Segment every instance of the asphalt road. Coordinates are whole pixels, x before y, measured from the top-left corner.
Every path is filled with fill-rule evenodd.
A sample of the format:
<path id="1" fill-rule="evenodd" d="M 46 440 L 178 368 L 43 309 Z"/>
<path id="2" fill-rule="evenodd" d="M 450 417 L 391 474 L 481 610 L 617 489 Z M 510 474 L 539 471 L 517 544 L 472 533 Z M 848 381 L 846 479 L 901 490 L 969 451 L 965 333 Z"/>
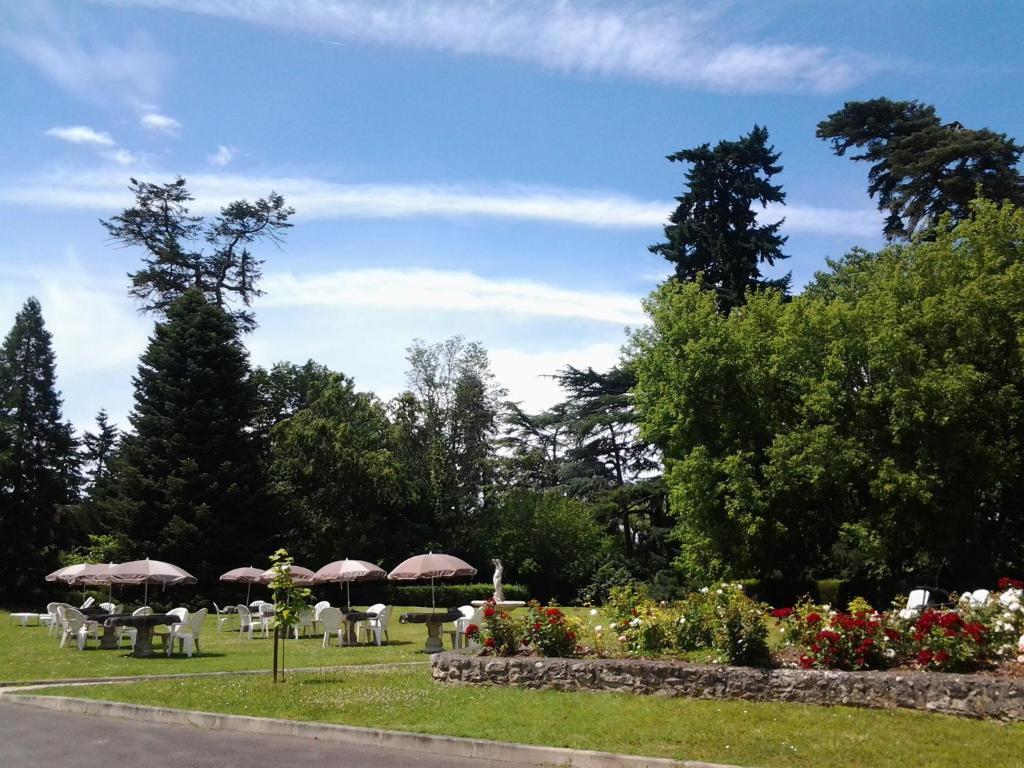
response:
<path id="1" fill-rule="evenodd" d="M 461 768 L 516 768 L 517 764 L 394 749 L 388 749 L 302 739 L 199 729 L 184 726 L 146 723 L 94 716 L 65 713 L 0 702 L 0 765 L 4 768 L 32 768 L 67 765 L 77 768 L 99 768 L 143 766 L 185 768 L 322 765 L 337 768 L 398 768 L 406 766 L 421 768 L 449 768 L 456 764 Z"/>

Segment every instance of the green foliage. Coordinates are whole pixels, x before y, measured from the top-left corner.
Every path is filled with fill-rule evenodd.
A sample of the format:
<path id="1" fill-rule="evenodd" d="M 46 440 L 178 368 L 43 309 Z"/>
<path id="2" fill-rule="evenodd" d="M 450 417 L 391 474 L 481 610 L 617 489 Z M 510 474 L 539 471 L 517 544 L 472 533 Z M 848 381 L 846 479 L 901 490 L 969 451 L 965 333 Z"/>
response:
<path id="1" fill-rule="evenodd" d="M 469 604 L 473 601 L 487 599 L 493 597 L 493 583 L 475 583 L 473 584 L 437 584 L 434 589 L 436 604 L 440 606 L 456 607 Z M 386 602 L 394 604 L 422 606 L 431 604 L 431 586 L 424 585 L 399 586 L 389 583 L 386 589 Z M 518 584 L 504 584 L 505 596 L 507 600 L 524 601 L 529 599 L 530 593 L 526 586 Z M 360 586 L 365 589 L 373 587 L 371 585 Z"/>
<path id="2" fill-rule="evenodd" d="M 484 608 L 483 615 L 483 625 L 481 629 L 482 644 L 486 650 L 500 656 L 510 656 L 519 654 L 526 648 L 529 642 L 529 632 L 526 622 L 526 617 L 517 617 L 507 611 L 496 608 L 493 603 Z"/>
<path id="3" fill-rule="evenodd" d="M 227 314 L 196 291 L 190 291 L 167 309 L 167 319 L 157 324 L 135 376 L 135 404 L 129 419 L 135 430 L 123 438 L 115 468 L 116 480 L 106 492 L 92 499 L 98 514 L 117 520 L 132 546 L 131 555 L 157 557 L 181 565 L 204 583 L 214 582 L 227 563 L 253 562 L 275 532 L 275 521 L 266 514 L 254 441 L 248 428 L 253 412 L 253 393 L 249 381 L 247 355 L 238 338 L 238 327 Z"/>
<path id="4" fill-rule="evenodd" d="M 646 304 L 653 325 L 634 334 L 632 351 L 644 434 L 662 447 L 679 551 L 676 564 L 691 582 L 718 577 L 814 577 L 932 580 L 940 567 L 963 578 L 984 580 L 1019 567 L 1024 517 L 1015 501 L 1024 489 L 1024 354 L 1024 212 L 978 200 L 974 217 L 928 241 L 835 263 L 804 294 L 787 303 L 771 292 L 752 296 L 746 306 L 727 317 L 717 314 L 713 298 L 695 286 L 669 283 L 656 290 Z"/>
<path id="5" fill-rule="evenodd" d="M 300 557 L 322 563 L 337 559 L 340 541 L 353 556 L 378 561 L 411 550 L 421 532 L 407 514 L 416 497 L 408 479 L 408 467 L 400 461 L 384 406 L 371 394 L 356 392 L 353 381 L 343 374 L 318 370 L 315 383 L 309 386 L 303 398 L 308 402 L 271 429 L 268 476 L 287 526 L 282 532 L 284 542 Z"/>
<path id="6" fill-rule="evenodd" d="M 580 621 L 567 615 L 557 606 L 542 606 L 538 601 L 531 601 L 528 606 L 528 612 L 526 620 L 526 628 L 530 643 L 533 649 L 543 656 L 562 658 L 571 658 L 579 655 L 579 646 L 578 639 L 581 627 Z"/>
<path id="7" fill-rule="evenodd" d="M 970 217 L 970 203 L 976 196 L 997 202 L 1008 200 L 1016 205 L 1024 205 L 1024 182 L 1016 166 L 1024 149 L 1004 134 L 998 134 L 988 129 L 969 129 L 957 122 L 943 124 L 933 106 L 914 101 L 894 101 L 884 98 L 850 102 L 817 125 L 817 137 L 829 141 L 838 157 L 855 148 L 862 151 L 851 159 L 870 163 L 868 193 L 877 198 L 879 210 L 888 213 L 884 232 L 889 239 L 908 237 L 918 230 L 935 224 L 942 215 L 948 214 L 955 223 Z"/>
<path id="8" fill-rule="evenodd" d="M 61 553 L 60 560 L 62 566 L 80 563 L 107 563 L 122 562 L 127 559 L 128 546 L 122 537 L 118 535 L 102 534 L 87 534 L 88 545 L 84 547 L 77 547 L 67 552 Z"/>
<path id="9" fill-rule="evenodd" d="M 768 143 L 768 130 L 755 125 L 751 132 L 735 141 L 721 141 L 712 149 L 708 143 L 667 156 L 670 161 L 691 163 L 686 175 L 688 192 L 677 199 L 679 204 L 664 229 L 666 242 L 650 246 L 649 251 L 663 256 L 676 266 L 674 276 L 681 282 L 694 281 L 717 297 L 717 306 L 725 314 L 745 303 L 747 292 L 769 288 L 786 292 L 790 282 L 790 276 L 772 280 L 763 280 L 758 265 L 788 258 L 780 251 L 787 239 L 778 233 L 782 222 L 758 226 L 755 204 L 784 203 L 785 195 L 780 186 L 771 183 L 771 178 L 783 169 L 777 163 L 780 156 Z"/>
<path id="10" fill-rule="evenodd" d="M 129 188 L 136 198 L 135 205 L 101 223 L 115 242 L 125 246 L 139 246 L 144 249 L 143 268 L 129 275 L 132 283 L 130 294 L 142 304 L 142 310 L 164 313 L 190 290 L 199 290 L 207 300 L 228 312 L 242 330 L 250 331 L 255 328 L 255 317 L 248 309 L 253 299 L 262 293 L 256 286 L 261 276 L 261 262 L 249 250 L 250 244 L 263 240 L 279 244 L 295 210 L 285 206 L 284 198 L 274 192 L 251 203 L 246 200 L 235 201 L 222 208 L 219 215 L 208 223 L 190 214 L 187 205 L 193 198 L 187 189 L 185 179 L 178 177 L 175 181 L 160 185 L 131 179 Z M 228 310 L 233 301 L 240 302 L 244 308 Z"/>
<path id="11" fill-rule="evenodd" d="M 484 552 L 500 557 L 510 577 L 525 584 L 531 596 L 545 600 L 555 597 L 571 600 L 590 579 L 602 555 L 603 537 L 591 505 L 552 492 L 542 493 L 525 490 L 512 489 L 494 498 L 490 507 L 483 513 L 479 526 L 479 548 Z"/>
<path id="12" fill-rule="evenodd" d="M 62 509 L 76 500 L 79 482 L 78 461 L 71 424 L 62 420 L 60 395 L 56 389 L 55 357 L 38 300 L 30 297 L 17 314 L 13 325 L 0 348 L 0 595 L 9 599 L 38 589 L 40 577 L 56 566 L 58 548 L 61 544 Z"/>

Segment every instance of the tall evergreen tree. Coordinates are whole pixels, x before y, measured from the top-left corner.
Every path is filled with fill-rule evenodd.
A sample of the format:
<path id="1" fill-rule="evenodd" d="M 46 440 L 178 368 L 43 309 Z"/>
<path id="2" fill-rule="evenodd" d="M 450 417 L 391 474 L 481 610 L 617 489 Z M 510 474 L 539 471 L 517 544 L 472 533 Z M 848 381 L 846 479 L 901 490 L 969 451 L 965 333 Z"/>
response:
<path id="1" fill-rule="evenodd" d="M 943 124 L 933 106 L 914 101 L 892 101 L 886 97 L 871 100 L 847 102 L 844 107 L 817 125 L 816 136 L 829 141 L 835 154 L 841 156 L 853 149 L 863 150 L 860 154 L 851 154 L 852 159 L 870 163 L 868 192 L 871 197 L 877 197 L 879 210 L 888 214 L 883 232 L 888 239 L 907 238 L 915 232 L 932 224 L 943 214 L 950 214 L 954 224 L 970 216 L 970 203 L 977 196 L 998 202 L 1008 200 L 1018 206 L 1024 205 L 1024 180 L 1016 166 L 1024 149 L 1005 135 L 986 129 L 969 129 L 957 122 Z"/>
<path id="2" fill-rule="evenodd" d="M 0 589 L 9 600 L 37 587 L 41 578 L 56 562 L 62 507 L 76 501 L 79 481 L 76 446 L 71 425 L 62 419 L 60 395 L 56 388 L 55 358 L 49 333 L 45 327 L 40 304 L 33 296 L 25 302 L 0 350 Z"/>
<path id="3" fill-rule="evenodd" d="M 104 409 L 100 409 L 96 417 L 96 432 L 84 431 L 82 438 L 82 457 L 85 467 L 86 491 L 91 495 L 96 488 L 110 479 L 111 475 L 111 463 L 114 457 L 120 438 L 120 431 L 115 425 L 110 423 L 108 415 Z"/>
<path id="4" fill-rule="evenodd" d="M 679 204 L 664 229 L 666 241 L 649 247 L 650 252 L 661 255 L 675 265 L 675 277 L 682 281 L 700 280 L 703 287 L 716 293 L 719 309 L 725 314 L 744 303 L 747 291 L 769 288 L 788 291 L 791 276 L 768 280 L 762 279 L 759 265 L 789 258 L 780 251 L 787 240 L 779 232 L 782 222 L 759 225 L 754 204 L 784 203 L 785 193 L 770 180 L 783 169 L 778 163 L 780 156 L 768 143 L 768 129 L 755 125 L 751 132 L 735 141 L 721 141 L 713 148 L 707 144 L 668 155 L 669 161 L 691 163 L 686 175 L 688 191 L 678 199 Z"/>
<path id="5" fill-rule="evenodd" d="M 180 564 L 202 580 L 212 579 L 226 563 L 248 563 L 272 548 L 267 539 L 273 523 L 266 519 L 254 439 L 248 427 L 254 416 L 255 404 L 246 351 L 240 341 L 238 327 L 231 317 L 197 290 L 190 290 L 168 307 L 165 321 L 157 323 L 134 379 L 135 405 L 129 418 L 134 430 L 123 438 L 117 466 L 117 491 L 109 501 L 128 517 L 127 526 L 135 555 L 160 557 Z"/>
<path id="6" fill-rule="evenodd" d="M 286 206 L 283 197 L 272 192 L 265 199 L 235 201 L 222 208 L 219 216 L 205 223 L 201 217 L 190 215 L 187 205 L 193 198 L 187 189 L 185 179 L 178 177 L 175 181 L 160 185 L 131 179 L 130 188 L 137 199 L 134 206 L 101 223 L 115 242 L 125 246 L 139 246 L 144 249 L 143 268 L 129 275 L 132 285 L 129 293 L 141 303 L 142 310 L 163 313 L 189 289 L 198 289 L 209 300 L 230 312 L 243 331 L 255 328 L 255 319 L 248 307 L 262 293 L 257 286 L 263 262 L 251 253 L 249 245 L 262 240 L 280 242 L 295 210 Z"/>

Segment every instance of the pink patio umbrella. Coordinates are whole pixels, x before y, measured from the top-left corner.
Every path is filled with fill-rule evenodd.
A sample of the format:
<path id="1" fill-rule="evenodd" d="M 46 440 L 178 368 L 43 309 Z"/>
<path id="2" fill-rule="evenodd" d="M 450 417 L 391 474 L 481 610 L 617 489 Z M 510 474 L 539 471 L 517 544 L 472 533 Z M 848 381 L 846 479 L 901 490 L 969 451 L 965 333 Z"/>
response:
<path id="1" fill-rule="evenodd" d="M 246 605 L 248 605 L 251 588 L 251 585 L 255 583 L 261 583 L 261 578 L 264 572 L 263 570 L 251 566 L 232 569 L 219 577 L 219 581 L 247 584 L 247 588 Z"/>
<path id="2" fill-rule="evenodd" d="M 114 563 L 107 564 L 90 564 L 82 574 L 80 578 L 83 584 L 101 586 L 108 586 L 108 602 L 112 602 L 113 569 L 118 565 Z"/>
<path id="3" fill-rule="evenodd" d="M 319 583 L 328 583 L 332 582 L 345 583 L 347 608 L 351 610 L 351 605 L 349 589 L 351 582 L 355 581 L 359 582 L 383 579 L 387 574 L 383 569 L 372 563 L 365 561 L 344 559 L 327 564 L 318 570 L 314 575 L 314 582 Z"/>
<path id="4" fill-rule="evenodd" d="M 193 576 L 179 567 L 163 561 L 147 559 L 134 561 L 116 565 L 109 571 L 113 583 L 124 584 L 145 584 L 144 603 L 148 603 L 148 584 L 160 584 L 165 586 L 169 584 L 194 584 L 198 580 Z"/>
<path id="5" fill-rule="evenodd" d="M 100 564 L 82 563 L 78 563 L 60 568 L 44 577 L 47 582 L 62 582 L 71 586 L 83 585 L 83 601 L 85 597 L 85 587 L 87 583 L 83 578 L 89 573 L 90 569 L 96 568 Z"/>
<path id="6" fill-rule="evenodd" d="M 288 566 L 294 584 L 301 586 L 310 586 L 314 581 L 314 572 L 307 568 L 295 565 Z M 259 582 L 269 585 L 275 577 L 273 567 L 262 572 Z"/>
<path id="7" fill-rule="evenodd" d="M 436 554 L 431 552 L 409 558 L 394 568 L 388 575 L 388 580 L 419 580 L 429 578 L 431 583 L 432 612 L 435 608 L 434 587 L 434 580 L 440 578 L 450 578 L 460 576 L 471 576 L 477 574 L 477 569 L 457 557 L 445 554 Z"/>

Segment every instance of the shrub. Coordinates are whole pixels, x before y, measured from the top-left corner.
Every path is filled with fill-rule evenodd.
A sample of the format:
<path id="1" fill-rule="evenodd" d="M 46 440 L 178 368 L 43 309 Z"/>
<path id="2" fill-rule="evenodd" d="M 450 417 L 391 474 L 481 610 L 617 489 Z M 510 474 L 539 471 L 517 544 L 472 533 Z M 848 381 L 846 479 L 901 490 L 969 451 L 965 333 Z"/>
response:
<path id="1" fill-rule="evenodd" d="M 764 666 L 770 663 L 770 655 L 767 643 L 767 628 L 764 617 L 767 606 L 750 598 L 745 594 L 741 583 L 724 582 L 710 587 L 706 587 L 677 604 L 680 616 L 676 624 L 676 645 L 679 650 L 696 650 L 709 649 L 715 651 L 721 661 L 731 664 L 747 666 Z"/>
<path id="2" fill-rule="evenodd" d="M 526 628 L 532 646 L 541 655 L 551 657 L 573 657 L 579 655 L 579 622 L 567 616 L 557 607 L 552 606 L 544 607 L 534 600 L 529 606 Z"/>
<path id="3" fill-rule="evenodd" d="M 509 656 L 516 655 L 523 651 L 529 641 L 529 636 L 524 619 L 516 619 L 509 612 L 497 609 L 492 599 L 483 611 L 483 626 L 480 634 L 484 648 L 499 656 Z"/>

